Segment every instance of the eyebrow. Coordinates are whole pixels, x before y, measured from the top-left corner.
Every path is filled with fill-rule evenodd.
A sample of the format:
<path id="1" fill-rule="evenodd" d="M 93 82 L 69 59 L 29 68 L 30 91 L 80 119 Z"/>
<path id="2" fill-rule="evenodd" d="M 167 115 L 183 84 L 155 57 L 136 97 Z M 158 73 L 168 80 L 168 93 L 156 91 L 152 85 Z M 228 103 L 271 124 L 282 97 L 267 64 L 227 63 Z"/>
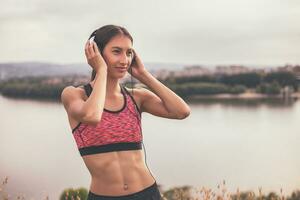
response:
<path id="1" fill-rule="evenodd" d="M 122 49 L 122 48 L 115 46 L 111 48 L 115 48 L 123 50 Z M 131 48 L 127 49 L 133 51 L 133 49 Z"/>

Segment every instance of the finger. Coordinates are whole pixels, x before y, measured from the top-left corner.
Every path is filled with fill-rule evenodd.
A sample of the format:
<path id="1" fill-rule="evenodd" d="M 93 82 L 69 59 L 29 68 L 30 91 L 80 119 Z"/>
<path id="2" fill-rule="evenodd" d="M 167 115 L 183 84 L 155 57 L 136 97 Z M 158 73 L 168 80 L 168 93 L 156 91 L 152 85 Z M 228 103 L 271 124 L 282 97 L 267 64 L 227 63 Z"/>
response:
<path id="1" fill-rule="evenodd" d="M 88 49 L 89 41 L 87 41 L 85 45 L 85 54 L 87 58 L 89 55 Z"/>
<path id="2" fill-rule="evenodd" d="M 88 51 L 91 56 L 93 56 L 94 52 L 93 48 L 93 44 L 91 42 L 90 44 L 89 42 Z"/>
<path id="3" fill-rule="evenodd" d="M 88 40 L 85 44 L 84 50 L 86 51 L 88 49 L 88 45 L 89 41 Z"/>
<path id="4" fill-rule="evenodd" d="M 97 44 L 94 42 L 93 44 L 95 53 L 98 54 L 100 54 Z"/>

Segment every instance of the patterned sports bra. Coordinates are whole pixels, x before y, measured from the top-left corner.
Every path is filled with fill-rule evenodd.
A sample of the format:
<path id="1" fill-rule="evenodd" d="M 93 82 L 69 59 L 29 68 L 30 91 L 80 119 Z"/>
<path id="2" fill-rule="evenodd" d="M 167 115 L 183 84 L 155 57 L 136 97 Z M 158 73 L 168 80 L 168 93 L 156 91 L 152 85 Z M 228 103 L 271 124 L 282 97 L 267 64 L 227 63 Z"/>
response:
<path id="1" fill-rule="evenodd" d="M 90 125 L 80 122 L 78 124 L 72 131 L 75 140 L 79 151 L 81 156 L 100 153 L 116 151 L 135 150 L 142 149 L 142 140 L 141 117 L 141 113 L 132 95 L 128 92 L 126 88 L 120 84 L 122 94 L 124 98 L 124 102 L 123 106 L 120 110 L 116 111 L 107 110 L 105 107 L 102 113 L 102 118 L 96 126 Z M 92 91 L 92 87 L 89 83 L 83 86 L 86 94 L 89 97 Z"/>

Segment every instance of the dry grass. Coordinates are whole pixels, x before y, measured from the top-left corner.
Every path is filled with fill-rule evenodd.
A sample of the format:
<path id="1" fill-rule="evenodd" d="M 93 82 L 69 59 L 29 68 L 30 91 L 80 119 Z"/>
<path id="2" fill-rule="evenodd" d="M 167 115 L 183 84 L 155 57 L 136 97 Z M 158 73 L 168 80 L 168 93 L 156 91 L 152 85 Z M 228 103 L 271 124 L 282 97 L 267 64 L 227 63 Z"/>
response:
<path id="1" fill-rule="evenodd" d="M 238 187 L 235 193 L 231 193 L 226 189 L 225 179 L 221 184 L 217 185 L 217 190 L 212 190 L 211 188 L 201 187 L 200 188 L 194 187 L 189 187 L 177 188 L 171 189 L 162 193 L 161 194 L 162 200 L 286 200 L 286 197 L 284 196 L 282 188 L 280 190 L 280 195 L 276 195 L 274 192 L 272 195 L 265 196 L 262 191 L 262 187 L 258 187 L 258 195 L 257 197 L 253 191 L 241 192 Z M 8 182 L 9 178 L 5 177 L 0 187 L 1 200 L 9 200 L 13 198 L 4 191 Z M 80 200 L 80 196 L 69 196 L 69 192 L 66 192 L 65 200 Z M 22 200 L 26 200 L 25 195 L 18 195 L 13 199 Z M 42 200 L 49 200 L 49 195 L 46 195 Z"/>
<path id="2" fill-rule="evenodd" d="M 5 191 L 6 186 L 8 183 L 9 178 L 7 175 L 2 182 L 0 188 L 1 200 L 11 200 L 12 198 L 12 196 Z M 20 200 L 26 200 L 26 196 L 21 194 L 18 194 L 20 195 L 16 195 L 18 196 L 13 199 Z M 45 200 L 49 200 L 49 196 L 47 194 L 45 198 L 42 199 Z M 32 199 L 31 197 L 30 199 Z"/>
<path id="3" fill-rule="evenodd" d="M 284 196 L 282 188 L 280 190 L 280 195 L 276 195 L 275 193 L 271 193 L 268 195 L 264 195 L 262 191 L 262 187 L 258 187 L 258 195 L 257 197 L 253 191 L 241 192 L 239 188 L 238 187 L 234 193 L 230 193 L 226 187 L 226 184 L 224 179 L 222 183 L 222 184 L 217 185 L 217 189 L 215 190 L 214 190 L 210 188 L 202 187 L 196 188 L 198 187 L 192 187 L 188 190 L 183 190 L 185 189 L 179 188 L 171 189 L 163 193 L 164 195 L 162 196 L 163 200 L 286 200 L 286 197 Z"/>

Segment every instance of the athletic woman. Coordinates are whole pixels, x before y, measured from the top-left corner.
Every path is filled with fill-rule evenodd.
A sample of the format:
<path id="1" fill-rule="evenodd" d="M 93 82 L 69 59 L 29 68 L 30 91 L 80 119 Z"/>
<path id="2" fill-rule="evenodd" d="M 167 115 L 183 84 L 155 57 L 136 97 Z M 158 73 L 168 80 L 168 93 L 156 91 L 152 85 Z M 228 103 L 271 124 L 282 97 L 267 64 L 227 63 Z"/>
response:
<path id="1" fill-rule="evenodd" d="M 67 86 L 61 94 L 61 99 L 68 116 L 70 126 L 81 156 L 91 175 L 91 182 L 87 200 L 157 200 L 161 198 L 155 179 L 147 166 L 142 149 L 143 139 L 141 123 L 142 112 L 147 112 L 156 116 L 173 119 L 185 119 L 190 113 L 190 108 L 183 100 L 149 73 L 142 63 L 141 59 L 133 47 L 133 39 L 127 30 L 123 27 L 112 25 L 106 25 L 94 31 L 85 45 L 85 53 L 88 63 L 93 69 L 91 80 L 88 84 L 79 87 Z M 127 71 L 134 77 L 149 88 L 134 88 L 128 89 L 119 82 L 126 74 Z"/>

